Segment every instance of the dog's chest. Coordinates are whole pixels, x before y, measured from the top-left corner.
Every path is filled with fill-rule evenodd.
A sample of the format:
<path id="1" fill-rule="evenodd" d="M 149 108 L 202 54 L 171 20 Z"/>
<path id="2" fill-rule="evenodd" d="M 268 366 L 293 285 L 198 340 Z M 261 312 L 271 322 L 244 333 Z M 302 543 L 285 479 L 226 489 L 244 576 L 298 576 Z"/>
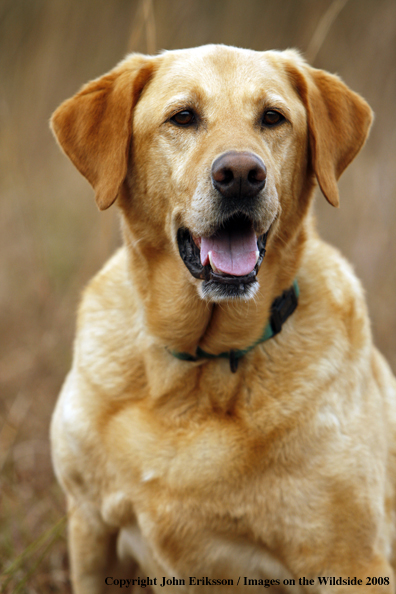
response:
<path id="1" fill-rule="evenodd" d="M 109 451 L 116 480 L 111 482 L 111 491 L 104 497 L 102 509 L 108 522 L 123 527 L 131 526 L 161 561 L 161 565 L 180 571 L 187 566 L 201 571 L 200 560 L 213 558 L 213 571 L 219 569 L 217 565 L 233 559 L 238 566 L 238 556 L 245 555 L 245 565 L 258 555 L 254 543 L 261 542 L 261 549 L 270 550 L 275 546 L 283 519 L 285 506 L 292 508 L 297 497 L 294 493 L 291 498 L 285 484 L 288 464 L 283 458 L 283 468 L 275 467 L 281 443 L 274 445 L 274 434 L 261 423 L 245 418 L 248 414 L 246 410 L 234 415 L 212 410 L 212 416 L 192 417 L 188 423 L 166 423 L 161 415 L 157 418 L 138 407 L 133 407 L 114 420 L 108 431 L 113 445 Z M 138 552 L 145 549 L 140 545 L 131 549 L 144 567 L 147 561 L 138 557 Z M 287 444 L 283 452 L 287 456 Z M 253 575 L 257 568 L 252 566 Z"/>
<path id="2" fill-rule="evenodd" d="M 192 516 L 195 531 L 202 518 L 223 527 L 226 518 L 232 525 L 232 530 L 236 530 L 242 513 L 246 515 L 251 500 L 252 518 L 254 523 L 255 508 L 258 504 L 263 511 L 267 506 L 263 500 L 263 492 L 268 491 L 264 483 L 273 481 L 274 462 L 282 448 L 282 435 L 287 433 L 285 425 L 278 434 L 279 427 L 272 415 L 268 415 L 265 404 L 258 410 L 254 403 L 254 395 L 248 393 L 251 387 L 248 383 L 239 393 L 241 402 L 233 405 L 230 399 L 224 406 L 212 401 L 209 395 L 200 407 L 191 405 L 195 395 L 190 399 L 180 399 L 184 403 L 180 408 L 169 406 L 154 409 L 138 403 L 122 410 L 110 420 L 102 437 L 110 464 L 112 478 L 109 483 L 113 492 L 118 489 L 132 503 L 135 513 L 150 517 L 156 526 L 169 524 L 175 527 L 183 514 L 185 527 Z M 287 470 L 286 453 L 284 449 L 283 466 Z M 125 524 L 121 518 L 119 524 Z"/>
<path id="3" fill-rule="evenodd" d="M 230 474 L 237 476 L 241 474 L 246 475 L 254 457 L 256 464 L 260 464 L 260 458 L 264 456 L 265 441 L 259 431 L 247 426 L 244 420 L 223 412 L 214 413 L 186 421 L 181 421 L 175 418 L 163 418 L 159 415 L 152 415 L 137 407 L 125 412 L 109 424 L 109 452 L 113 461 L 120 470 L 127 464 L 133 474 L 133 482 L 141 485 L 145 489 L 157 484 L 174 489 L 187 490 L 210 484 L 212 489 L 228 480 Z"/>

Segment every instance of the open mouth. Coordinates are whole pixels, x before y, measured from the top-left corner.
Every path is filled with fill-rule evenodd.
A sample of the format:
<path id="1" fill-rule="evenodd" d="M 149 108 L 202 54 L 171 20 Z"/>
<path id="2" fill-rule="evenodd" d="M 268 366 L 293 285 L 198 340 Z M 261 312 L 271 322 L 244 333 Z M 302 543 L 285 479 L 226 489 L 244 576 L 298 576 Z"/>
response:
<path id="1" fill-rule="evenodd" d="M 251 220 L 244 215 L 235 215 L 230 218 L 209 237 L 201 237 L 193 236 L 187 228 L 179 228 L 177 235 L 178 245 L 181 258 L 192 275 L 196 278 L 203 280 L 202 291 L 204 297 L 210 297 L 219 300 L 240 297 L 249 298 L 254 295 L 258 287 L 256 276 L 265 255 L 265 249 L 268 232 L 261 236 L 257 237 Z"/>

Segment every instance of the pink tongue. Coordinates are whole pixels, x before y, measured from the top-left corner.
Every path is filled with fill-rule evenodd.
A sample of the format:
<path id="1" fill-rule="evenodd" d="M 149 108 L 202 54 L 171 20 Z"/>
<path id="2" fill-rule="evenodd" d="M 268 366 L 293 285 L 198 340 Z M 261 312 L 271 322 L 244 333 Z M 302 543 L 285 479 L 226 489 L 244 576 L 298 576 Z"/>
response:
<path id="1" fill-rule="evenodd" d="M 201 262 L 204 266 L 209 264 L 209 252 L 212 252 L 212 262 L 218 270 L 226 274 L 237 276 L 243 276 L 248 274 L 255 268 L 256 262 L 257 240 L 253 229 L 244 229 L 242 230 L 233 230 L 231 233 L 225 230 L 221 230 L 214 235 L 208 238 L 201 237 Z"/>

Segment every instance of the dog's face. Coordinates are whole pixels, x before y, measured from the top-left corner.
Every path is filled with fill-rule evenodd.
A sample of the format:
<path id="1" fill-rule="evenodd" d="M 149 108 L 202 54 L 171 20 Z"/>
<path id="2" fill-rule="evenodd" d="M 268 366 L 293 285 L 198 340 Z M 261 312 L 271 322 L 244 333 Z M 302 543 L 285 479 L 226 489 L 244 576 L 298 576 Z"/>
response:
<path id="1" fill-rule="evenodd" d="M 151 264 L 155 266 L 154 252 L 170 258 L 180 274 L 186 274 L 204 299 L 214 301 L 235 298 L 250 299 L 258 290 L 258 271 L 263 261 L 266 247 L 276 250 L 276 237 L 282 250 L 297 232 L 307 211 L 315 175 L 328 202 L 338 205 L 336 180 L 358 151 L 365 139 L 372 116 L 367 104 L 334 76 L 309 68 L 296 52 L 257 52 L 221 46 L 206 46 L 199 48 L 165 53 L 155 57 L 132 55 L 109 74 L 89 84 L 77 95 L 59 108 L 53 117 L 53 128 L 64 150 L 96 189 L 99 208 L 106 208 L 118 197 L 131 235 L 143 255 L 150 252 Z"/>
<path id="2" fill-rule="evenodd" d="M 203 296 L 216 300 L 239 296 L 246 298 L 254 294 L 257 287 L 256 275 L 264 256 L 265 241 L 269 231 L 293 197 L 301 193 L 302 172 L 307 170 L 307 129 L 305 109 L 286 74 L 280 67 L 277 55 L 209 46 L 192 50 L 166 54 L 162 57 L 155 75 L 144 90 L 135 110 L 133 124 L 134 151 L 130 177 L 131 195 L 142 195 L 143 188 L 149 188 L 150 199 L 145 204 L 148 220 L 156 220 L 159 227 L 166 225 L 167 242 L 177 242 L 180 255 L 191 274 L 202 281 L 197 284 Z"/>

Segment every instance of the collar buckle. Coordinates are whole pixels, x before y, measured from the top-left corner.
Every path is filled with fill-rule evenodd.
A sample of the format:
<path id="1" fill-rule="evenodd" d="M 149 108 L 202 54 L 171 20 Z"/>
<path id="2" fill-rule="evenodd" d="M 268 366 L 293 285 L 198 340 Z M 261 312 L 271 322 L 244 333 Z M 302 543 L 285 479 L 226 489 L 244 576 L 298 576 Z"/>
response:
<path id="1" fill-rule="evenodd" d="M 236 354 L 235 350 L 233 348 L 231 351 L 230 349 L 229 355 L 230 369 L 232 373 L 235 373 L 237 371 L 239 359 Z"/>
<path id="2" fill-rule="evenodd" d="M 277 297 L 273 302 L 271 308 L 271 313 L 270 324 L 274 335 L 278 334 L 281 330 L 284 323 L 297 307 L 298 301 L 298 293 L 296 289 L 295 282 L 293 286 L 283 292 L 281 296 Z"/>

